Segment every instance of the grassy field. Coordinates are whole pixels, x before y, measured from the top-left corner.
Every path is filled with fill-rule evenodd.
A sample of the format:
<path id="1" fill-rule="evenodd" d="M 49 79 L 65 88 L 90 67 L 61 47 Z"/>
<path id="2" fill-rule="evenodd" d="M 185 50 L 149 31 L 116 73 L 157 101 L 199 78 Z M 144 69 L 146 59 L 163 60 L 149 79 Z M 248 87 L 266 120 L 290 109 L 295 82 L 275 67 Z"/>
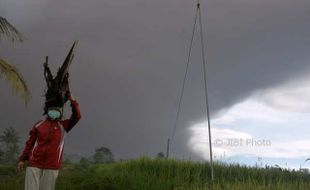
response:
<path id="1" fill-rule="evenodd" d="M 228 165 L 217 163 L 214 170 L 216 179 L 213 183 L 207 180 L 210 175 L 209 164 L 186 161 L 140 158 L 142 159 L 136 160 L 119 162 L 111 164 L 82 165 L 74 164 L 67 164 L 61 171 L 56 186 L 56 190 L 150 190 L 207 190 L 211 189 L 218 190 L 296 190 L 310 189 L 310 175 L 295 171 L 284 171 L 274 168 L 253 168 L 236 165 Z M 23 190 L 24 173 L 17 173 L 14 167 L 0 165 L 0 190 Z"/>

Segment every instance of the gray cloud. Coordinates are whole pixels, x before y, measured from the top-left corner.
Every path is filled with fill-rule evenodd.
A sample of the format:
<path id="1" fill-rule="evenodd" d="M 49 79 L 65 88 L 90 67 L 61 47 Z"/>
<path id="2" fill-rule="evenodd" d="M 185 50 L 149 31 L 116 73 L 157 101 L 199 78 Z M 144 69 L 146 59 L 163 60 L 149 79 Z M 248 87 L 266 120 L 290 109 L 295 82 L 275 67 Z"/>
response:
<path id="1" fill-rule="evenodd" d="M 18 67 L 28 82 L 33 96 L 28 109 L 23 108 L 20 99 L 9 92 L 5 82 L 1 82 L 0 105 L 1 124 L 0 131 L 10 124 L 19 129 L 25 139 L 32 124 L 38 120 L 42 111 L 44 86 L 42 64 L 45 55 L 49 55 L 55 70 L 61 64 L 70 45 L 76 39 L 81 40 L 71 70 L 72 90 L 81 104 L 83 119 L 72 132 L 67 140 L 66 149 L 68 153 L 91 154 L 96 147 L 103 145 L 110 147 L 118 157 L 127 158 L 147 154 L 152 155 L 164 150 L 174 122 L 192 27 L 195 8 L 194 1 L 181 0 L 161 1 L 142 0 L 120 1 L 99 1 L 65 0 L 60 2 L 31 0 L 21 2 L 13 0 L 7 1 L 0 0 L 0 13 L 12 22 L 27 38 L 26 43 L 13 45 L 1 41 L 1 56 L 7 59 Z M 237 0 L 211 0 L 203 3 L 202 8 L 206 37 L 210 102 L 213 115 L 243 99 L 256 90 L 281 84 L 310 70 L 308 65 L 310 45 L 310 27 L 308 23 L 310 2 L 303 0 L 292 1 L 288 0 L 251 1 Z M 188 136 L 185 129 L 192 123 L 203 120 L 205 116 L 201 59 L 199 43 L 196 39 L 180 120 L 174 145 L 175 154 L 188 157 L 190 153 L 186 147 Z"/>

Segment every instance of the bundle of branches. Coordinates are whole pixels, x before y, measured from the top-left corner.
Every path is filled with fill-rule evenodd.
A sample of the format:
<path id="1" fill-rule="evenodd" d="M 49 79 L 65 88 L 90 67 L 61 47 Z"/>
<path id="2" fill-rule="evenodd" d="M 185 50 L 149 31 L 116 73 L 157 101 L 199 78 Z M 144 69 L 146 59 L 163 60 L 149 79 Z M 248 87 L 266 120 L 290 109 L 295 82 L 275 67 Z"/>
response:
<path id="1" fill-rule="evenodd" d="M 46 57 L 46 60 L 44 64 L 44 75 L 47 85 L 47 90 L 45 94 L 45 98 L 44 115 L 47 114 L 48 108 L 51 107 L 63 107 L 64 105 L 68 100 L 69 86 L 69 74 L 68 70 L 71 63 L 74 57 L 74 50 L 77 44 L 77 41 L 75 41 L 68 54 L 63 64 L 58 70 L 56 77 L 53 77 L 53 76 L 48 66 L 48 57 Z"/>

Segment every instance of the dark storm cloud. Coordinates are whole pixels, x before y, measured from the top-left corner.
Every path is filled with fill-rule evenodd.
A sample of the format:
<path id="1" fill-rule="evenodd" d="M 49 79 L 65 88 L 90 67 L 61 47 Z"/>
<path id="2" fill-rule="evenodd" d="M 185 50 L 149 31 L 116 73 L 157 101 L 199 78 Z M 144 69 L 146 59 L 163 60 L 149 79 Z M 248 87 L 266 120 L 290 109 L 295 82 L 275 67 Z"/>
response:
<path id="1" fill-rule="evenodd" d="M 110 147 L 118 157 L 127 158 L 145 154 L 152 155 L 165 150 L 166 141 L 171 132 L 176 112 L 182 79 L 184 74 L 185 64 L 192 27 L 195 8 L 194 1 L 181 0 L 159 0 L 101 1 L 97 0 L 87 1 L 78 0 L 48 1 L 29 0 L 20 2 L 15 0 L 5 1 L 0 2 L 0 13 L 12 22 L 27 38 L 26 43 L 13 45 L 2 41 L 0 56 L 7 59 L 18 67 L 28 82 L 33 95 L 28 109 L 24 109 L 18 97 L 12 96 L 4 82 L 1 82 L 1 109 L 1 130 L 10 125 L 19 129 L 24 139 L 31 125 L 39 119 L 42 109 L 44 86 L 42 64 L 45 55 L 49 55 L 54 72 L 61 62 L 74 39 L 80 40 L 75 59 L 70 71 L 73 92 L 81 104 L 83 119 L 67 139 L 66 152 L 89 154 L 97 147 L 102 145 Z M 213 115 L 241 100 L 256 90 L 280 84 L 309 70 L 308 65 L 310 44 L 308 19 L 310 15 L 310 1 L 271 0 L 267 1 L 247 0 L 204 0 L 202 7 L 207 47 L 208 77 L 211 109 Z M 175 154 L 181 156 L 190 156 L 186 146 L 188 135 L 185 129 L 192 123 L 203 120 L 205 116 L 201 59 L 199 43 L 196 38 L 183 105 L 174 148 Z"/>

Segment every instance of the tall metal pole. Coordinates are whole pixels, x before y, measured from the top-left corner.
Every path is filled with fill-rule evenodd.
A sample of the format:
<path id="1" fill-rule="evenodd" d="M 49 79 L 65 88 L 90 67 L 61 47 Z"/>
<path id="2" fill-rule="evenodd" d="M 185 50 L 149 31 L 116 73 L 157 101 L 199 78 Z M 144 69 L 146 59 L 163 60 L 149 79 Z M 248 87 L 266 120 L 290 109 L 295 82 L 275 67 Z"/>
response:
<path id="1" fill-rule="evenodd" d="M 200 6 L 200 1 L 198 0 L 197 5 L 197 7 L 199 15 L 200 33 L 201 38 L 202 54 L 203 66 L 204 80 L 205 96 L 206 108 L 208 125 L 209 143 L 210 160 L 211 170 L 211 179 L 213 182 L 214 178 L 214 175 L 213 160 L 212 141 L 211 134 L 210 113 L 209 107 L 208 92 L 207 80 L 206 71 L 206 64 L 205 51 L 203 34 L 203 30 L 201 13 Z"/>
<path id="2" fill-rule="evenodd" d="M 202 49 L 201 47 L 202 53 L 203 64 L 204 78 L 205 100 L 206 104 L 207 119 L 208 123 L 209 145 L 210 156 L 211 174 L 211 179 L 213 182 L 214 178 L 213 160 L 212 141 L 211 134 L 210 113 L 209 109 L 208 92 L 207 83 L 206 68 L 206 64 L 205 51 L 203 33 L 202 20 L 200 6 L 200 0 L 197 0 L 197 6 L 194 23 L 192 35 L 191 39 L 189 52 L 186 66 L 186 70 L 181 91 L 181 95 L 178 104 L 178 109 L 172 133 L 171 142 L 173 142 L 174 138 L 175 131 L 176 129 L 180 114 L 180 110 L 184 92 L 185 84 L 187 77 L 190 60 L 191 54 L 194 38 L 196 27 L 197 19 L 199 15 L 200 30 L 201 42 Z M 169 154 L 170 139 L 168 139 L 167 152 L 167 156 L 168 158 Z M 173 147 L 172 144 L 171 147 Z"/>
<path id="3" fill-rule="evenodd" d="M 168 138 L 167 145 L 166 158 L 169 158 L 170 144 L 170 138 Z"/>

